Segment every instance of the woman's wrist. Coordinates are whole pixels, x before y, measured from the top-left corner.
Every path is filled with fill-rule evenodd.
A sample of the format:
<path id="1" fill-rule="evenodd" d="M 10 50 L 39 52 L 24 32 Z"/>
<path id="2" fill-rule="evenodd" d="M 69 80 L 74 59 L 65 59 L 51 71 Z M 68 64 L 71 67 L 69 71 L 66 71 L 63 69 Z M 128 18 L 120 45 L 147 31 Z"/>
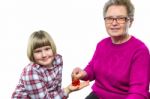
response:
<path id="1" fill-rule="evenodd" d="M 87 77 L 87 72 L 83 70 L 82 73 L 82 75 L 80 79 L 82 80 L 83 79 Z"/>

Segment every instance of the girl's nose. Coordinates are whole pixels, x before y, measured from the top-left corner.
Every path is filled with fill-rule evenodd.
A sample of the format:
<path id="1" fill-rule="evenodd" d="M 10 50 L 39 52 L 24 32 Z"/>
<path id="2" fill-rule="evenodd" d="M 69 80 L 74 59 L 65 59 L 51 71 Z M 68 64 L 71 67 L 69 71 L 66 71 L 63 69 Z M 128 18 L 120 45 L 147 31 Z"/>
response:
<path id="1" fill-rule="evenodd" d="M 46 56 L 46 52 L 44 51 L 42 51 L 42 57 L 45 57 Z"/>

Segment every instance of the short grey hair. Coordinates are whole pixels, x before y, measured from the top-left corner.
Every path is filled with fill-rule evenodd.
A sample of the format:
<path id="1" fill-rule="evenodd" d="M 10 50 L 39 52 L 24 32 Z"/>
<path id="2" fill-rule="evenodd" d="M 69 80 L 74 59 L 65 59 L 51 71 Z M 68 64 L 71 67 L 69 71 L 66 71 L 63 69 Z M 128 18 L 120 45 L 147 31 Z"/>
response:
<path id="1" fill-rule="evenodd" d="M 109 7 L 113 5 L 120 6 L 125 6 L 127 10 L 128 17 L 133 18 L 134 17 L 134 13 L 135 9 L 134 6 L 130 0 L 110 0 L 106 2 L 103 9 L 103 16 L 104 18 Z"/>

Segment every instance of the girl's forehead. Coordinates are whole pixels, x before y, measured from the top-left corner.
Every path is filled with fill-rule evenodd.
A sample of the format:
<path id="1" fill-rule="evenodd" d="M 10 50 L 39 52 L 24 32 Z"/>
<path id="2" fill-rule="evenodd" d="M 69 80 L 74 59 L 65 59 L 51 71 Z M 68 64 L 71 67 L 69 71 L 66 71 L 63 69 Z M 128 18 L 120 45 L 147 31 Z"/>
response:
<path id="1" fill-rule="evenodd" d="M 46 46 L 51 46 L 50 42 L 38 42 L 33 45 L 33 49 L 34 49 Z"/>

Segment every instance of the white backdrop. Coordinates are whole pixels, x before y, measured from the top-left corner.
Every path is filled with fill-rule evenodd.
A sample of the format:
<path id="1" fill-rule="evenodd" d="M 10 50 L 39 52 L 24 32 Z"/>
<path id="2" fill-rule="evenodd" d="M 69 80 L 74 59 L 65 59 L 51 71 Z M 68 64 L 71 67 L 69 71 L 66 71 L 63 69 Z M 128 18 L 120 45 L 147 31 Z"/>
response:
<path id="1" fill-rule="evenodd" d="M 91 58 L 94 52 L 97 42 L 103 38 L 108 36 L 105 30 L 102 14 L 103 5 L 108 0 L 0 0 L 0 47 L 0 59 L 1 63 L 0 68 L 0 99 L 10 99 L 11 96 L 19 79 L 21 73 L 24 66 L 26 66 L 29 62 L 26 55 L 26 51 L 27 41 L 29 36 L 33 31 L 40 30 L 44 30 L 50 33 L 54 39 L 57 46 L 58 52 L 63 56 L 64 64 L 63 75 L 63 79 L 62 87 L 67 86 L 71 81 L 70 75 L 73 68 L 77 66 L 84 68 Z M 150 14 L 148 13 L 150 8 L 148 0 L 132 0 L 135 6 L 136 10 L 135 16 L 135 20 L 130 31 L 130 33 L 143 41 L 150 48 L 149 36 L 149 32 Z M 89 86 L 79 91 L 70 94 L 69 99 L 84 99 L 84 97 L 90 93 L 91 89 L 92 82 Z"/>

